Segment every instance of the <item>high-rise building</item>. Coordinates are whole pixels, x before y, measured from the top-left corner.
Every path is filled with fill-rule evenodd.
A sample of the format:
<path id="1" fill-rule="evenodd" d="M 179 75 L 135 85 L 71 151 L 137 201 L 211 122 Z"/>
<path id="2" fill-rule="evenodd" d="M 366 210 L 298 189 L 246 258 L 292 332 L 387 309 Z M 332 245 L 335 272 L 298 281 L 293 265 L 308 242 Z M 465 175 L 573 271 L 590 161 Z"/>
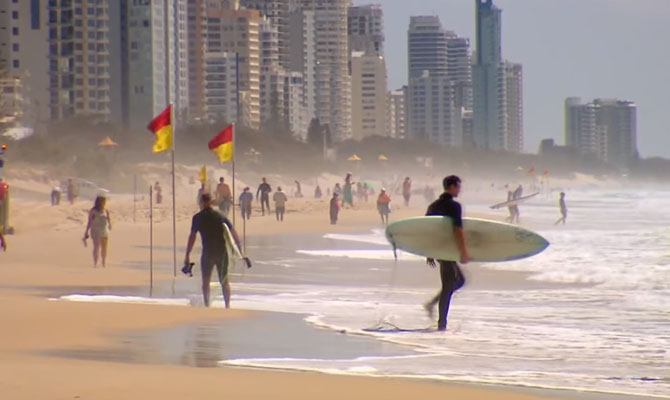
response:
<path id="1" fill-rule="evenodd" d="M 186 39 L 186 0 L 139 2 L 127 0 L 119 0 L 118 5 L 110 8 L 113 12 L 110 19 L 114 22 L 112 26 L 120 25 L 119 37 L 114 37 L 112 41 L 113 50 L 120 51 L 120 61 L 112 60 L 112 66 L 122 64 L 120 73 L 115 67 L 111 72 L 115 77 L 121 76 L 120 88 L 113 87 L 112 92 L 113 99 L 121 98 L 122 121 L 137 129 L 143 129 L 151 118 L 161 112 L 168 104 L 172 104 L 177 115 L 188 107 L 188 68 Z M 118 48 L 115 41 L 120 41 Z"/>
<path id="2" fill-rule="evenodd" d="M 387 107 L 388 105 L 387 118 L 389 136 L 393 138 L 402 139 L 406 137 L 406 107 L 407 103 L 408 87 L 404 86 L 403 88 L 389 92 L 387 96 Z"/>
<path id="3" fill-rule="evenodd" d="M 410 83 L 408 96 L 409 104 L 408 110 L 409 114 L 410 128 L 409 137 L 416 139 L 421 139 L 448 146 L 460 147 L 462 143 L 461 110 L 455 107 L 454 91 L 453 82 L 446 76 L 431 76 L 429 72 L 425 71 L 423 77 L 414 77 Z"/>
<path id="4" fill-rule="evenodd" d="M 447 53 L 447 39 L 448 33 L 444 30 L 438 16 L 412 16 L 410 19 L 410 24 L 408 32 L 408 67 L 409 81 L 416 77 L 423 77 L 424 71 L 428 71 L 430 75 L 434 77 L 447 75 L 448 68 Z"/>
<path id="5" fill-rule="evenodd" d="M 348 8 L 348 26 L 349 48 L 349 52 L 362 52 L 372 54 L 379 56 L 384 56 L 384 35 L 383 12 L 381 5 L 377 4 L 360 6 L 353 6 Z"/>
<path id="6" fill-rule="evenodd" d="M 218 53 L 213 51 L 204 53 L 203 78 L 203 90 L 201 102 L 204 104 L 203 117 L 209 121 L 213 122 L 224 121 L 236 121 L 238 116 L 238 96 L 236 84 L 237 72 L 237 62 L 235 53 L 222 52 Z"/>
<path id="7" fill-rule="evenodd" d="M 507 129 L 505 82 L 504 65 L 502 61 L 501 42 L 501 16 L 502 10 L 495 6 L 491 0 L 475 0 L 476 6 L 476 48 L 474 64 L 472 68 L 473 82 L 473 140 L 476 147 L 494 150 L 504 149 L 506 145 Z"/>
<path id="8" fill-rule="evenodd" d="M 453 33 L 448 32 L 446 43 L 447 49 L 447 75 L 454 85 L 455 103 L 456 107 L 472 110 L 472 74 L 470 52 L 470 44 L 468 39 L 460 37 Z"/>
<path id="9" fill-rule="evenodd" d="M 522 152 L 524 143 L 523 120 L 523 83 L 522 65 L 517 63 L 505 62 L 506 107 L 507 121 L 507 132 L 505 146 L 505 150 L 516 152 Z"/>
<path id="10" fill-rule="evenodd" d="M 49 33 L 48 37 L 49 91 L 49 119 L 62 119 L 80 115 L 98 117 L 106 121 L 111 115 L 110 79 L 109 26 L 108 0 L 82 0 L 81 2 L 69 1 L 49 1 L 48 6 L 48 23 Z"/>
<path id="11" fill-rule="evenodd" d="M 291 71 L 302 71 L 305 90 L 305 105 L 310 118 L 318 118 L 322 125 L 328 125 L 334 141 L 341 141 L 351 137 L 351 82 L 348 63 L 349 59 L 347 27 L 347 12 L 349 0 L 333 0 L 326 2 L 319 0 L 300 0 L 291 16 L 291 41 Z"/>
<path id="12" fill-rule="evenodd" d="M 235 84 L 239 89 L 239 118 L 237 122 L 254 129 L 258 129 L 260 125 L 260 44 L 259 33 L 260 15 L 257 10 L 240 9 L 236 10 L 227 8 L 212 6 L 213 2 L 207 2 L 205 9 L 205 17 L 203 29 L 205 59 L 208 53 L 220 54 L 225 53 L 237 54 L 239 85 Z"/>
<path id="13" fill-rule="evenodd" d="M 371 135 L 388 136 L 386 121 L 387 104 L 386 102 L 387 82 L 385 62 L 384 58 L 373 53 L 359 52 L 355 51 L 351 53 L 352 104 L 352 133 L 354 139 L 360 140 Z"/>
<path id="14" fill-rule="evenodd" d="M 623 167 L 629 166 L 631 162 L 638 158 L 637 139 L 637 108 L 634 102 L 614 99 L 597 99 L 589 103 L 582 103 L 580 98 L 566 98 L 565 105 L 565 135 L 566 145 L 577 150 L 582 155 L 595 155 L 598 159 Z"/>
<path id="15" fill-rule="evenodd" d="M 244 8 L 260 10 L 261 15 L 269 19 L 271 25 L 277 29 L 278 61 L 280 66 L 287 69 L 290 64 L 289 41 L 289 14 L 290 0 L 240 0 L 240 6 Z"/>
<path id="16" fill-rule="evenodd" d="M 0 119 L 11 114 L 12 120 L 37 129 L 41 128 L 40 123 L 49 117 L 49 64 L 47 63 L 49 50 L 47 39 L 49 33 L 48 26 L 48 9 L 46 0 L 39 1 L 0 1 L 0 84 L 2 92 L 3 108 L 0 112 Z"/>

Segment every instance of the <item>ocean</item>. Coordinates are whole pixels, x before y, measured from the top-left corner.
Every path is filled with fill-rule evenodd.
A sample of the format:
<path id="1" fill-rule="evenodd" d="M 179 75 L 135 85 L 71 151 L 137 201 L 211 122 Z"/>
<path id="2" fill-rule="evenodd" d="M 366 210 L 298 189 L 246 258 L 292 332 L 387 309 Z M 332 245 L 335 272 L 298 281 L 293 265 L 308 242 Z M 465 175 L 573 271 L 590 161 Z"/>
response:
<path id="1" fill-rule="evenodd" d="M 541 196 L 521 206 L 521 221 L 547 238 L 552 244 L 544 253 L 530 259 L 507 263 L 464 266 L 468 284 L 454 296 L 446 334 L 426 329 L 434 325 L 420 306 L 440 287 L 438 273 L 425 266 L 424 260 L 404 253 L 396 263 L 380 229 L 359 235 L 326 234 L 321 241 L 302 241 L 302 247 L 292 250 L 278 238 L 264 238 L 284 251 L 265 261 L 264 274 L 289 276 L 286 283 L 275 283 L 270 279 L 254 279 L 251 273 L 237 286 L 239 307 L 306 314 L 308 322 L 323 328 L 408 346 L 417 354 L 394 357 L 368 357 L 360 359 L 248 359 L 222 360 L 222 364 L 383 376 L 394 376 L 654 396 L 670 399 L 670 191 L 614 191 L 592 190 L 567 192 L 568 225 L 553 226 L 558 217 L 557 198 Z M 466 213 L 488 212 L 486 204 L 464 204 Z M 258 249 L 270 243 L 256 243 Z M 524 272 L 509 275 L 507 271 Z"/>

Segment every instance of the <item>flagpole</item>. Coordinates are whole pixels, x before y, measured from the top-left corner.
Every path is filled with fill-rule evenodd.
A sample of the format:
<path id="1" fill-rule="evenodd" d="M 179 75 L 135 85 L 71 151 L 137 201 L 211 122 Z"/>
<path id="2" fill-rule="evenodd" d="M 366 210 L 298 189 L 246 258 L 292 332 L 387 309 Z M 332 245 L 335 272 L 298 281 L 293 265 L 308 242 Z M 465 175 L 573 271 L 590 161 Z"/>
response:
<path id="1" fill-rule="evenodd" d="M 177 110 L 172 107 L 171 112 L 171 133 L 172 137 L 171 150 L 172 191 L 172 211 L 173 239 L 173 276 L 176 277 L 177 266 L 176 243 L 176 201 L 175 178 L 175 157 L 176 119 Z M 170 86 L 170 42 L 169 23 L 170 1 L 164 0 L 164 14 L 163 12 L 164 19 L 163 30 L 165 64 L 164 68 L 165 80 L 166 103 L 171 105 Z"/>
<path id="2" fill-rule="evenodd" d="M 236 135 L 235 128 L 236 123 L 232 123 L 233 136 L 232 139 L 232 194 L 233 198 L 232 200 L 233 220 L 233 224 L 235 227 L 236 217 L 235 203 L 236 199 L 236 192 L 235 188 L 236 186 L 235 163 L 236 150 L 235 147 L 235 139 Z"/>

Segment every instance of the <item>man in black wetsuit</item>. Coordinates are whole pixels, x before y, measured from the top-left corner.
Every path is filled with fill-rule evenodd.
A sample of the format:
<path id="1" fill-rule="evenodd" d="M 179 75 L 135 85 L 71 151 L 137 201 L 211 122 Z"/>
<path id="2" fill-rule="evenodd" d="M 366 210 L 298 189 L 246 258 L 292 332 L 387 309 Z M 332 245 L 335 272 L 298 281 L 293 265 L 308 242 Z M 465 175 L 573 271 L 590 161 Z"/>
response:
<path id="1" fill-rule="evenodd" d="M 260 200 L 261 204 L 262 211 L 262 215 L 265 215 L 266 206 L 269 215 L 271 211 L 270 212 L 269 194 L 272 190 L 269 184 L 267 183 L 266 178 L 262 178 L 262 183 L 258 186 L 256 198 Z"/>
<path id="2" fill-rule="evenodd" d="M 239 238 L 230 221 L 212 208 L 212 196 L 208 193 L 203 193 L 200 199 L 201 211 L 193 216 L 191 231 L 188 240 L 186 253 L 184 261 L 185 266 L 190 265 L 190 254 L 195 243 L 197 233 L 200 233 L 202 242 L 201 268 L 202 274 L 202 288 L 205 307 L 210 307 L 210 282 L 214 267 L 216 266 L 220 282 L 222 286 L 223 296 L 226 308 L 230 307 L 231 290 L 228 275 L 228 266 L 229 262 L 224 235 L 224 223 L 228 227 L 237 245 L 241 249 Z M 244 257 L 247 267 L 251 266 L 249 259 Z"/>
<path id="3" fill-rule="evenodd" d="M 454 235 L 460 254 L 460 262 L 466 265 L 469 261 L 469 257 L 466 246 L 463 231 L 462 212 L 460 203 L 456 202 L 454 198 L 458 197 L 461 189 L 461 181 L 459 177 L 453 175 L 445 177 L 443 181 L 444 192 L 439 199 L 432 203 L 427 210 L 427 216 L 446 216 L 451 218 L 453 223 Z M 440 266 L 440 272 L 442 288 L 439 294 L 423 306 L 429 313 L 432 317 L 435 305 L 439 304 L 438 330 L 443 331 L 447 329 L 447 319 L 451 298 L 453 293 L 464 285 L 465 280 L 458 264 L 454 261 L 437 260 Z M 427 260 L 428 265 L 434 268 L 436 267 L 436 260 L 429 258 Z"/>

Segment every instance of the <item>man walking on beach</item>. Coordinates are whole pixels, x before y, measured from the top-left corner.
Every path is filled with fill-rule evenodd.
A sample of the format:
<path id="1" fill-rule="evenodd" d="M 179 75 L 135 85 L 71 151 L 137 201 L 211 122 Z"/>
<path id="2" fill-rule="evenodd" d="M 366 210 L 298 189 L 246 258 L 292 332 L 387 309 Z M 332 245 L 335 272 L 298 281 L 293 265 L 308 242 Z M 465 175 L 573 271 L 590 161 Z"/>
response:
<path id="1" fill-rule="evenodd" d="M 202 244 L 201 266 L 202 278 L 202 289 L 205 307 L 210 307 L 210 282 L 214 267 L 216 266 L 226 308 L 230 308 L 230 301 L 231 291 L 228 274 L 229 261 L 224 236 L 224 223 L 228 228 L 237 246 L 241 248 L 238 236 L 230 221 L 212 208 L 212 198 L 208 192 L 201 195 L 201 211 L 193 216 L 191 231 L 188 240 L 184 262 L 185 266 L 190 265 L 190 254 L 194 246 L 197 234 L 200 233 Z M 251 262 L 245 257 L 245 261 L 249 267 Z"/>
<path id="2" fill-rule="evenodd" d="M 461 264 L 466 264 L 470 261 L 463 232 L 462 210 L 460 204 L 453 199 L 459 196 L 461 188 L 461 181 L 459 177 L 452 175 L 444 178 L 443 182 L 444 192 L 439 199 L 432 203 L 429 207 L 426 214 L 428 216 L 445 216 L 451 218 L 454 231 L 454 235 L 460 254 L 460 260 Z M 447 319 L 452 295 L 464 285 L 465 280 L 458 263 L 451 261 L 438 260 L 440 267 L 440 273 L 442 288 L 439 294 L 423 306 L 432 317 L 435 305 L 439 303 L 438 331 L 445 331 L 447 327 Z M 427 260 L 428 265 L 435 269 L 436 263 L 434 259 L 429 258 Z"/>
<path id="3" fill-rule="evenodd" d="M 339 199 L 339 194 L 336 192 L 334 192 L 330 201 L 330 219 L 331 225 L 336 225 L 338 220 L 338 216 L 340 208 Z"/>
<path id="4" fill-rule="evenodd" d="M 251 215 L 252 209 L 253 195 L 250 191 L 250 187 L 245 187 L 242 194 L 240 196 L 239 201 L 242 217 L 242 219 L 246 219 L 249 220 Z"/>
<path id="5" fill-rule="evenodd" d="M 387 193 L 385 188 L 382 188 L 377 200 L 377 205 L 378 211 L 381 217 L 382 223 L 388 225 L 388 221 L 390 212 L 390 206 L 391 198 Z"/>
<path id="6" fill-rule="evenodd" d="M 283 222 L 284 218 L 285 209 L 285 205 L 288 199 L 285 193 L 283 192 L 281 187 L 277 187 L 277 192 L 275 192 L 273 196 L 273 200 L 275 204 L 276 217 L 277 221 Z"/>
<path id="7" fill-rule="evenodd" d="M 219 208 L 225 217 L 228 215 L 230 208 L 232 204 L 232 193 L 230 187 L 225 182 L 224 178 L 220 176 L 219 183 L 217 186 L 216 193 L 216 201 Z"/>
<path id="8" fill-rule="evenodd" d="M 270 185 L 267 182 L 266 177 L 262 178 L 262 182 L 257 189 L 257 194 L 255 198 L 260 199 L 261 205 L 262 214 L 264 217 L 266 208 L 267 206 L 268 215 L 271 211 L 270 209 L 269 198 L 269 194 L 272 190 Z"/>
<path id="9" fill-rule="evenodd" d="M 561 221 L 564 226 L 566 224 L 567 214 L 567 208 L 565 200 L 565 194 L 566 193 L 562 192 L 560 193 L 559 206 L 562 217 L 556 221 L 555 225 L 557 225 L 561 223 Z"/>
<path id="10" fill-rule="evenodd" d="M 410 203 L 411 195 L 411 190 L 412 182 L 410 178 L 411 177 L 406 177 L 403 183 L 402 192 L 406 208 L 407 207 L 408 207 Z"/>

